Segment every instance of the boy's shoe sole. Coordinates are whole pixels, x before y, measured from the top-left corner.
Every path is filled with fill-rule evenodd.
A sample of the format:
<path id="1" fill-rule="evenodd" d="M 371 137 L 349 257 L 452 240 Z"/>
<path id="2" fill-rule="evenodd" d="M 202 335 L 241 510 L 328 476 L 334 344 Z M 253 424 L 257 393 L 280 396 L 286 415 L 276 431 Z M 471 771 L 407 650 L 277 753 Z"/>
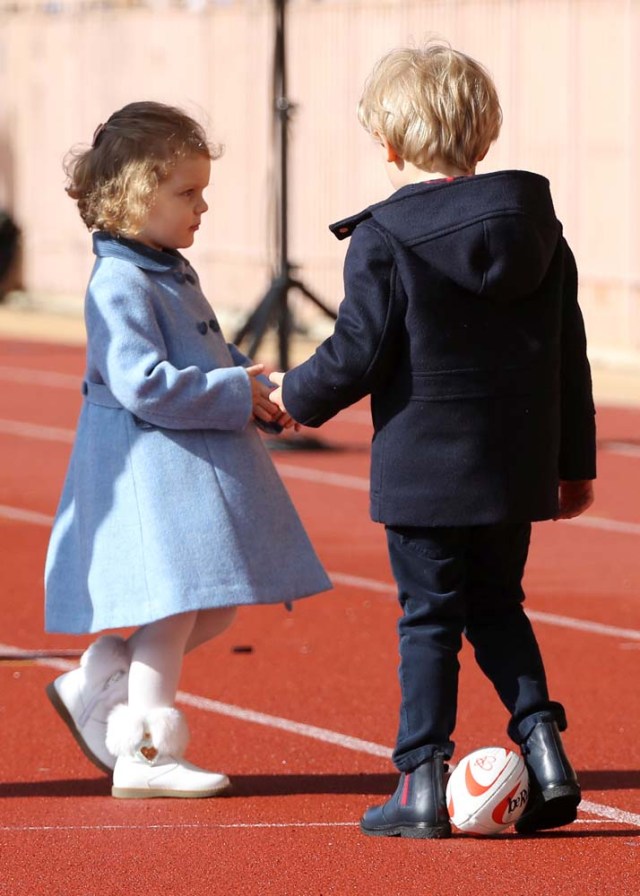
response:
<path id="1" fill-rule="evenodd" d="M 51 703 L 87 759 L 102 771 L 108 774 L 112 773 L 113 769 L 105 764 L 101 759 L 92 752 L 76 726 L 74 721 L 63 701 L 61 699 L 55 686 L 55 681 L 51 681 L 45 688 L 46 693 Z"/>
<path id="2" fill-rule="evenodd" d="M 576 820 L 578 806 L 581 799 L 580 791 L 573 785 L 570 784 L 551 788 L 536 797 L 530 812 L 526 812 L 515 824 L 516 831 L 523 834 L 560 827 L 570 824 Z"/>
<path id="3" fill-rule="evenodd" d="M 395 837 L 413 839 L 446 839 L 451 837 L 451 826 L 448 824 L 443 824 L 432 826 L 424 824 L 408 825 L 396 825 L 372 829 L 364 827 L 361 821 L 360 828 L 361 832 L 367 836 L 380 837 Z"/>

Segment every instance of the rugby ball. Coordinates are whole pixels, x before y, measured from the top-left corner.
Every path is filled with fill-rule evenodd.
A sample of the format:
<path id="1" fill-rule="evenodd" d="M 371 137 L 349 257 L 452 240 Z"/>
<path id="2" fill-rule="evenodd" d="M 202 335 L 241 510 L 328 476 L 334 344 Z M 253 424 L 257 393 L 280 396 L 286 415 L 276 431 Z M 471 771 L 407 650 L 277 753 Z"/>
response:
<path id="1" fill-rule="evenodd" d="M 510 750 L 495 746 L 479 749 L 465 756 L 454 768 L 447 783 L 446 794 L 447 805 L 451 822 L 461 831 L 469 834 L 491 836 L 504 830 L 520 818 L 526 806 L 529 790 L 528 772 L 521 756 Z"/>

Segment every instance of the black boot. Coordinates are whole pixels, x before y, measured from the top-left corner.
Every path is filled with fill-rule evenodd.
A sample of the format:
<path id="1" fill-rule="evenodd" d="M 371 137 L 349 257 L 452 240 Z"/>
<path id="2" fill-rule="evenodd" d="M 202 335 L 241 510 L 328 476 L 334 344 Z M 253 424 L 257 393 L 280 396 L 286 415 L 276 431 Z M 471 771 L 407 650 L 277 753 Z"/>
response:
<path id="1" fill-rule="evenodd" d="M 515 825 L 517 833 L 530 833 L 538 830 L 558 827 L 569 824 L 576 819 L 578 806 L 581 798 L 581 790 L 575 773 L 564 751 L 557 722 L 553 721 L 539 721 L 532 729 L 521 745 L 522 754 L 529 773 L 530 786 L 528 803 L 524 813 Z"/>
<path id="2" fill-rule="evenodd" d="M 361 820 L 361 832 L 371 836 L 391 836 L 421 839 L 436 839 L 451 837 L 451 828 L 446 804 L 444 779 L 445 767 L 443 754 L 437 753 L 433 758 L 424 762 L 410 773 L 402 773 L 395 793 L 384 805 L 372 807 L 366 811 Z"/>

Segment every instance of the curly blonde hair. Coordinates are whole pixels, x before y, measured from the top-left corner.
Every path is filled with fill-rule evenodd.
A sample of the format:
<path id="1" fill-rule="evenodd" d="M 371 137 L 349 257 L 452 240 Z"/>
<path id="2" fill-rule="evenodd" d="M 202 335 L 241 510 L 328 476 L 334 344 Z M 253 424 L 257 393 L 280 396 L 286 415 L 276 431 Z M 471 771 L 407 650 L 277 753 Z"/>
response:
<path id="1" fill-rule="evenodd" d="M 72 149 L 65 159 L 64 168 L 68 178 L 67 194 L 77 202 L 80 214 L 88 229 L 105 231 L 121 236 L 135 236 L 143 228 L 158 187 L 179 160 L 193 154 L 202 155 L 212 160 L 221 156 L 222 147 L 209 143 L 203 128 L 193 119 L 179 109 L 156 102 L 146 101 L 127 104 L 97 128 L 90 149 Z"/>
<path id="2" fill-rule="evenodd" d="M 445 161 L 465 171 L 471 171 L 498 136 L 502 121 L 502 114 L 496 89 L 491 76 L 478 62 L 445 44 L 431 43 L 422 49 L 402 48 L 392 50 L 379 60 L 366 82 L 358 108 L 359 121 L 368 132 L 375 136 L 385 138 L 401 158 L 425 170 L 430 170 L 435 160 Z"/>

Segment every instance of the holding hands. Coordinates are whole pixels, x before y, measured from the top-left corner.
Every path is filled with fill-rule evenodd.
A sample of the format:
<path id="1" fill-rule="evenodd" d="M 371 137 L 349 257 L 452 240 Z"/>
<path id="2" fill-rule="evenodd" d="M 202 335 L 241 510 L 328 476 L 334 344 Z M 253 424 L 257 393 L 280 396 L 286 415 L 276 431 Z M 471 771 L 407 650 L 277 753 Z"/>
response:
<path id="1" fill-rule="evenodd" d="M 287 413 L 283 403 L 282 392 L 282 387 L 284 376 L 284 372 L 274 372 L 270 374 L 269 378 L 271 382 L 275 383 L 277 388 L 270 393 L 270 400 L 278 406 L 283 413 Z"/>
<path id="2" fill-rule="evenodd" d="M 264 364 L 255 364 L 245 368 L 250 378 L 253 412 L 254 417 L 266 423 L 277 423 L 285 429 L 293 427 L 297 430 L 298 426 L 287 413 L 282 404 L 281 387 L 284 373 L 278 373 L 270 375 L 269 379 L 277 384 L 276 390 L 258 378 L 264 373 Z"/>

